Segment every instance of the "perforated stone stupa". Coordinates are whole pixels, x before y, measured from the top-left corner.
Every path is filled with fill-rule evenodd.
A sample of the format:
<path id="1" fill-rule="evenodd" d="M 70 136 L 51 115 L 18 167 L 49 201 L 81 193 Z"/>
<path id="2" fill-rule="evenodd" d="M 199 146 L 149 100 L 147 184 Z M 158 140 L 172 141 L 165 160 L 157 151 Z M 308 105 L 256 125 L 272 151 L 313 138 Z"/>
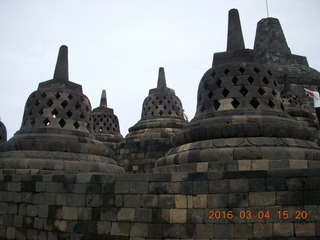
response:
<path id="1" fill-rule="evenodd" d="M 122 140 L 123 138 L 121 134 L 120 133 L 120 129 L 118 117 L 114 114 L 114 110 L 113 109 L 108 107 L 107 105 L 107 101 L 106 90 L 103 90 L 102 93 L 100 102 L 100 106 L 94 109 L 93 110 L 93 126 L 94 134 L 98 140 L 99 140 L 105 144 L 105 146 L 114 149 L 116 148 L 116 144 Z"/>
<path id="2" fill-rule="evenodd" d="M 255 56 L 258 62 L 264 65 L 270 70 L 281 85 L 287 80 L 291 84 L 291 88 L 303 100 L 303 104 L 313 109 L 312 99 L 303 98 L 304 92 L 303 88 L 306 87 L 311 89 L 320 84 L 320 73 L 316 70 L 308 66 L 308 62 L 306 57 L 293 54 L 288 46 L 286 39 L 279 21 L 278 19 L 269 17 L 271 18 L 265 18 L 259 21 L 257 25 L 254 47 Z"/>
<path id="3" fill-rule="evenodd" d="M 7 141 L 7 131 L 5 126 L 3 122 L 0 120 L 0 143 Z"/>
<path id="4" fill-rule="evenodd" d="M 124 167 L 127 172 L 147 172 L 154 167 L 155 161 L 157 159 L 164 156 L 167 151 L 171 148 L 169 138 L 187 124 L 186 119 L 185 121 L 181 100 L 175 95 L 175 91 L 166 86 L 166 82 L 164 68 L 160 67 L 159 71 L 157 87 L 149 90 L 149 94 L 144 101 L 142 107 L 141 120 L 129 129 L 129 133 L 124 140 L 119 143 L 117 153 L 118 164 Z"/>
<path id="5" fill-rule="evenodd" d="M 318 145 L 313 142 L 313 134 L 304 128 L 303 124 L 292 119 L 286 111 L 281 98 L 277 80 L 268 68 L 256 62 L 253 50 L 245 49 L 238 12 L 235 8 L 229 11 L 229 18 L 227 52 L 214 53 L 213 66 L 204 75 L 199 84 L 196 115 L 192 121 L 172 138 L 172 142 L 176 147 L 172 148 L 165 157 L 157 160 L 154 172 L 179 171 L 209 171 L 246 170 L 264 170 L 298 168 L 310 168 L 319 167 L 320 149 Z"/>
<path id="6" fill-rule="evenodd" d="M 42 173 L 52 173 L 67 172 L 71 173 L 82 172 L 112 173 L 123 172 L 122 168 L 116 165 L 115 161 L 110 158 L 112 150 L 105 147 L 103 143 L 94 139 L 92 127 L 92 113 L 90 101 L 82 92 L 82 86 L 73 82 L 69 81 L 68 70 L 68 50 L 67 46 L 61 46 L 58 57 L 53 79 L 40 83 L 37 90 L 30 95 L 26 103 L 21 128 L 6 144 L 1 146 L 0 161 L 0 168 L 13 170 L 22 169 L 26 171 L 36 171 Z"/>

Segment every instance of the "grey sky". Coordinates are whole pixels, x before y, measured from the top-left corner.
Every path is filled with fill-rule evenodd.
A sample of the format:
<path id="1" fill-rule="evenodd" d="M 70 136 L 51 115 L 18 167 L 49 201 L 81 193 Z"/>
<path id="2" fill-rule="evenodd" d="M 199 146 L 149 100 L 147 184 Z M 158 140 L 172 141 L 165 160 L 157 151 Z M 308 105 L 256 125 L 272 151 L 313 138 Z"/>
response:
<path id="1" fill-rule="evenodd" d="M 37 88 L 39 83 L 52 78 L 60 45 L 67 45 L 69 49 L 69 80 L 83 85 L 83 92 L 89 97 L 93 109 L 99 105 L 102 88 L 107 90 L 108 107 L 113 108 L 120 121 L 121 132 L 125 136 L 130 128 L 140 119 L 142 104 L 150 89 L 156 87 L 158 68 L 165 67 L 167 86 L 174 89 L 190 119 L 195 115 L 197 88 L 202 75 L 211 67 L 213 53 L 225 51 L 226 45 L 228 9 L 235 8 L 239 10 L 246 48 L 253 48 L 257 21 L 267 16 L 265 0 L 67 0 L 0 0 L 0 90 L 0 120 L 6 125 L 9 139 L 20 127 L 25 103 L 29 95 Z M 318 25 L 320 21 L 320 0 L 268 0 L 270 17 L 274 17 L 279 19 L 292 53 L 308 57 L 310 67 L 320 70 L 320 31 Z"/>

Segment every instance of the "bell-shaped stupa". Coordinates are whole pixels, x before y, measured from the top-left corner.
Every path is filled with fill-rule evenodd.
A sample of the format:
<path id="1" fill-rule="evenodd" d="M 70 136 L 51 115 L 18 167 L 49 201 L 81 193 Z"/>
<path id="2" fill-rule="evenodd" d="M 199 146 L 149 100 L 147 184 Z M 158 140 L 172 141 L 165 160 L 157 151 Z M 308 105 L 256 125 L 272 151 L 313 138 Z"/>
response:
<path id="1" fill-rule="evenodd" d="M 7 132 L 6 127 L 2 121 L 1 120 L 0 118 L 0 143 L 8 141 L 7 140 Z"/>
<path id="2" fill-rule="evenodd" d="M 204 75 L 200 82 L 198 90 L 197 109 L 194 119 L 182 130 L 172 137 L 172 142 L 176 147 L 170 149 L 167 155 L 156 162 L 155 172 L 180 171 L 203 171 L 258 170 L 301 168 L 311 168 L 319 165 L 320 149 L 318 145 L 308 140 L 313 140 L 313 134 L 300 123 L 292 119 L 287 113 L 281 98 L 277 80 L 269 69 L 256 62 L 253 50 L 245 49 L 238 11 L 232 8 L 229 12 L 229 25 L 227 51 L 214 54 L 213 65 Z"/>
<path id="3" fill-rule="evenodd" d="M 307 107 L 313 110 L 313 100 L 304 96 L 304 88 L 314 89 L 314 86 L 320 85 L 320 73 L 316 70 L 310 67 L 306 57 L 293 54 L 292 53 L 289 47 L 280 23 L 278 19 L 270 17 L 259 20 L 257 26 L 254 47 L 255 56 L 258 62 L 267 67 L 273 74 L 273 75 L 278 81 L 282 89 L 286 81 L 290 82 L 291 87 L 301 99 L 303 102 L 304 107 Z"/>
<path id="4" fill-rule="evenodd" d="M 175 95 L 175 91 L 167 87 L 164 69 L 162 66 L 159 70 L 157 87 L 149 90 L 149 94 L 145 99 L 143 103 L 141 118 L 134 126 L 129 129 L 129 134 L 118 144 L 118 148 L 116 156 L 119 165 L 125 168 L 126 172 L 149 172 L 154 166 L 156 159 L 163 157 L 172 146 L 170 144 L 169 138 L 187 124 L 180 99 Z"/>
<path id="5" fill-rule="evenodd" d="M 106 147 L 111 147 L 109 148 L 115 149 L 117 143 L 121 141 L 123 138 L 121 134 L 120 133 L 120 129 L 118 117 L 114 114 L 114 110 L 113 109 L 108 107 L 107 105 L 107 101 L 106 90 L 103 90 L 102 93 L 100 102 L 100 106 L 94 109 L 93 110 L 93 128 L 94 134 L 97 140 L 99 140 L 104 143 Z"/>
<path id="6" fill-rule="evenodd" d="M 95 140 L 92 128 L 92 113 L 90 101 L 82 92 L 82 86 L 73 82 L 69 81 L 68 70 L 68 50 L 67 46 L 61 46 L 59 52 L 53 79 L 40 83 L 37 90 L 32 93 L 27 100 L 25 107 L 21 128 L 6 144 L 1 146 L 0 153 L 0 168 L 14 170 L 18 169 L 36 173 L 74 173 L 83 172 L 106 173 L 117 173 L 124 172 L 122 168 L 118 166 L 112 158 L 110 158 L 113 153 L 111 149 L 106 148 L 102 142 Z"/>

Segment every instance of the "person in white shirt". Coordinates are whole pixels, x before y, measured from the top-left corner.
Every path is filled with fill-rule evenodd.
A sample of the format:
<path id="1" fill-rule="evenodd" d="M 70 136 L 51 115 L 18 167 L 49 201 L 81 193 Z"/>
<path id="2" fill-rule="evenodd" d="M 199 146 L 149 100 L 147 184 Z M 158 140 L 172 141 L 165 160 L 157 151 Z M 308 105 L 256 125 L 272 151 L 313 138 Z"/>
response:
<path id="1" fill-rule="evenodd" d="M 314 102 L 314 106 L 316 113 L 319 123 L 320 126 L 320 96 L 319 92 L 320 88 L 318 85 L 315 89 L 315 91 L 310 90 L 306 88 L 303 89 L 308 93 L 308 96 L 313 98 Z"/>

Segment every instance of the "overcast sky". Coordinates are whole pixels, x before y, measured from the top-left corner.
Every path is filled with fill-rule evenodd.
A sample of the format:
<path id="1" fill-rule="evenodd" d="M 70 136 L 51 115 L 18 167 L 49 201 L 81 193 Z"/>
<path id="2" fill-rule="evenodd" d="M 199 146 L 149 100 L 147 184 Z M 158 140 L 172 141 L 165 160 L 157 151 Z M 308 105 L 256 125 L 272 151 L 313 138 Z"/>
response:
<path id="1" fill-rule="evenodd" d="M 6 125 L 9 139 L 20 128 L 25 104 L 29 95 L 36 90 L 40 82 L 52 79 L 58 52 L 60 45 L 67 45 L 69 49 L 69 80 L 82 85 L 84 94 L 88 96 L 94 109 L 99 105 L 102 88 L 107 90 L 108 107 L 112 108 L 119 119 L 121 132 L 125 136 L 128 132 L 128 128 L 140 120 L 143 100 L 147 97 L 149 89 L 156 87 L 159 66 L 165 68 L 167 86 L 174 89 L 190 119 L 195 116 L 197 88 L 202 75 L 211 67 L 213 53 L 225 51 L 226 45 L 228 11 L 233 7 L 239 10 L 246 48 L 253 48 L 257 22 L 267 16 L 266 0 L 0 0 L 0 120 Z M 279 19 L 292 53 L 306 56 L 311 67 L 320 70 L 320 0 L 268 0 L 269 15 Z"/>

